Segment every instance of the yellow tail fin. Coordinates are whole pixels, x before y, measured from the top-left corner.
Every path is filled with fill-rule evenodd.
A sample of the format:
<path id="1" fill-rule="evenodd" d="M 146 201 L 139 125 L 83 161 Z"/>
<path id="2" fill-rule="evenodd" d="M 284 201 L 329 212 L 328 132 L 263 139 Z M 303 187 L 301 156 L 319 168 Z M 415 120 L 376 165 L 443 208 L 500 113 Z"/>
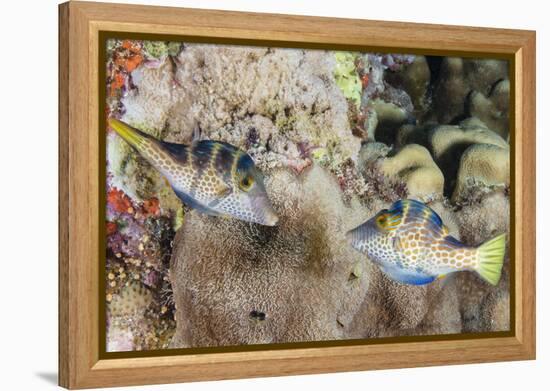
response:
<path id="1" fill-rule="evenodd" d="M 479 263 L 476 270 L 481 277 L 490 284 L 495 285 L 499 282 L 501 275 L 505 251 L 505 234 L 501 234 L 490 240 L 482 244 L 478 249 Z"/>
<path id="2" fill-rule="evenodd" d="M 145 143 L 145 139 L 142 132 L 138 130 L 133 128 L 129 125 L 125 123 L 114 118 L 109 118 L 108 123 L 109 127 L 118 133 L 118 135 L 131 145 L 141 152 Z"/>

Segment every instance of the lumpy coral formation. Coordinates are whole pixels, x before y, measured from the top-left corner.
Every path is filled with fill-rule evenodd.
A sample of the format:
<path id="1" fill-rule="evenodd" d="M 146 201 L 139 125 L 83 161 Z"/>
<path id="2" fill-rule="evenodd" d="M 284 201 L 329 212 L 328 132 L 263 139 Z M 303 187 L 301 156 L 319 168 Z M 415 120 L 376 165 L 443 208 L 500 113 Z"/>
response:
<path id="1" fill-rule="evenodd" d="M 172 314 L 174 309 L 171 299 L 166 297 L 167 292 L 171 295 L 171 287 L 168 275 L 171 242 L 173 236 L 172 225 L 167 217 L 161 216 L 157 198 L 149 199 L 138 205 L 119 189 L 109 188 L 107 196 L 107 220 L 106 224 L 107 244 L 105 275 L 108 331 L 107 336 L 107 350 L 136 350 L 158 348 L 166 348 L 171 340 L 175 323 Z"/>
<path id="2" fill-rule="evenodd" d="M 467 100 L 469 114 L 480 119 L 487 127 L 493 130 L 503 138 L 507 138 L 509 133 L 509 106 L 510 84 L 509 80 L 503 79 L 495 84 L 488 95 L 478 91 L 472 91 Z"/>
<path id="3" fill-rule="evenodd" d="M 271 172 L 266 186 L 279 217 L 279 224 L 274 227 L 258 226 L 238 221 L 222 220 L 191 212 L 182 228 L 176 236 L 171 268 L 177 312 L 178 327 L 173 346 L 211 346 L 342 339 L 346 336 L 346 329 L 360 306 L 369 287 L 370 275 L 374 268 L 363 256 L 348 246 L 344 234 L 346 228 L 350 228 L 368 215 L 369 211 L 355 202 L 348 206 L 344 204 L 338 182 L 327 171 L 316 165 L 299 175 L 287 169 L 277 169 Z"/>
<path id="4" fill-rule="evenodd" d="M 473 247 L 509 229 L 509 96 L 508 63 L 496 60 L 445 58 L 407 55 L 213 45 L 174 42 L 109 40 L 107 47 L 107 113 L 161 140 L 188 144 L 203 138 L 228 142 L 249 153 L 264 174 L 267 190 L 280 221 L 275 228 L 203 215 L 182 205 L 162 176 L 115 134 L 107 134 L 106 298 L 107 306 L 107 349 L 111 351 L 286 342 L 506 330 L 510 328 L 509 253 L 506 257 L 503 275 L 497 288 L 487 285 L 473 273 L 456 273 L 426 286 L 408 286 L 391 281 L 375 265 L 348 244 L 344 234 L 396 200 L 411 197 L 428 203 L 442 218 L 452 235 Z"/>
<path id="5" fill-rule="evenodd" d="M 439 74 L 437 80 L 434 84 L 434 90 L 432 102 L 432 114 L 440 124 L 448 124 L 471 115 L 466 111 L 468 98 L 473 93 L 480 93 L 488 97 L 494 88 L 501 80 L 507 80 L 509 76 L 509 71 L 508 62 L 504 60 L 482 59 L 467 59 L 451 57 L 445 57 L 438 61 Z"/>
<path id="6" fill-rule="evenodd" d="M 349 132 L 348 102 L 337 82 L 344 76 L 337 72 L 337 56 L 328 52 L 204 45 L 187 45 L 177 56 L 168 57 L 156 68 L 142 67 L 134 72 L 133 79 L 136 88 L 121 100 L 125 110 L 122 118 L 128 123 L 139 126 L 169 141 L 188 143 L 192 141 L 194 129 L 199 129 L 201 138 L 223 140 L 248 151 L 252 145 L 257 164 L 263 169 L 279 166 L 300 166 L 309 164 L 311 151 L 325 147 L 336 163 L 355 156 L 360 147 L 360 141 Z M 350 64 L 345 65 L 349 71 Z"/>
<path id="7" fill-rule="evenodd" d="M 380 170 L 387 176 L 405 182 L 409 196 L 420 199 L 441 198 L 443 194 L 444 177 L 439 167 L 435 164 L 429 151 L 423 146 L 416 144 L 409 144 L 402 148 L 393 156 L 383 159 L 380 164 Z"/>

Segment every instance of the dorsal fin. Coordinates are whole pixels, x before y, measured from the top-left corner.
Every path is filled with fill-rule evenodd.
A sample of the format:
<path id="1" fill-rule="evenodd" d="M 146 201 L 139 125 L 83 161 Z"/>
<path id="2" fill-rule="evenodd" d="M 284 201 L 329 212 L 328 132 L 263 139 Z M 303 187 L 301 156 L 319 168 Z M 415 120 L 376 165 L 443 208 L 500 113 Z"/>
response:
<path id="1" fill-rule="evenodd" d="M 232 152 L 238 151 L 238 148 L 226 142 L 214 140 L 206 139 L 204 140 L 200 140 L 192 142 L 192 148 L 194 151 L 203 152 L 209 151 L 217 144 L 219 148 L 224 148 Z"/>
<path id="2" fill-rule="evenodd" d="M 429 221 L 434 229 L 445 231 L 446 229 L 440 216 L 432 209 L 423 203 L 415 200 L 406 199 L 404 200 L 399 200 L 392 205 L 389 213 L 393 215 L 400 216 L 407 221 L 415 220 L 420 221 Z"/>
<path id="3" fill-rule="evenodd" d="M 183 144 L 179 144 L 163 141 L 159 141 L 160 145 L 164 149 L 173 157 L 178 161 L 182 162 L 186 162 L 188 158 L 187 153 L 188 155 L 188 147 Z"/>
<path id="4" fill-rule="evenodd" d="M 450 235 L 446 235 L 444 238 L 445 241 L 450 244 L 457 247 L 468 247 L 465 245 L 457 239 Z"/>
<path id="5" fill-rule="evenodd" d="M 224 142 L 212 140 L 201 140 L 193 142 L 191 146 L 163 141 L 157 140 L 163 149 L 164 149 L 177 160 L 182 162 L 186 162 L 188 158 L 188 154 L 191 153 L 197 155 L 209 155 L 216 146 L 228 150 L 232 152 L 236 150 L 236 147 Z"/>

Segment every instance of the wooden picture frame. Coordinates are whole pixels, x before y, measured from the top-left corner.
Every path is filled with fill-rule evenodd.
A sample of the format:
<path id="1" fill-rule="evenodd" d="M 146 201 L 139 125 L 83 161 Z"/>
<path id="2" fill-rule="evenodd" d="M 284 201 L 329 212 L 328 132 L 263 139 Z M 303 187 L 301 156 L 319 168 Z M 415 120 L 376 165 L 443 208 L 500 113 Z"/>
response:
<path id="1" fill-rule="evenodd" d="M 81 2 L 71 2 L 59 5 L 59 328 L 59 385 L 72 389 L 106 386 L 117 386 L 285 375 L 533 359 L 535 354 L 535 32 L 528 31 L 311 17 Z M 212 42 L 238 41 L 243 43 L 297 47 L 340 47 L 412 53 L 475 56 L 489 55 L 510 60 L 513 101 L 510 111 L 513 125 L 512 184 L 515 197 L 511 209 L 513 219 L 512 309 L 515 321 L 510 333 L 496 338 L 454 339 L 428 338 L 414 342 L 401 340 L 319 347 L 304 345 L 279 349 L 164 355 L 162 351 L 149 357 L 103 358 L 100 353 L 99 301 L 104 299 L 99 280 L 100 224 L 99 214 L 102 186 L 98 178 L 98 166 L 103 155 L 97 132 L 100 117 L 98 101 L 98 43 L 102 31 L 193 37 L 199 37 Z"/>

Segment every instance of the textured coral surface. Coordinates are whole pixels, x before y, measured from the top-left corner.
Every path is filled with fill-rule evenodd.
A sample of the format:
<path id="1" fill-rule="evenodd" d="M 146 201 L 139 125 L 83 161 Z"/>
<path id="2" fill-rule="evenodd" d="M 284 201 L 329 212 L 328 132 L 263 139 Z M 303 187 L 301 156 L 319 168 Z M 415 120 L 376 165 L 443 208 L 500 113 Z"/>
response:
<path id="1" fill-rule="evenodd" d="M 279 217 L 279 225 L 270 227 L 204 215 L 181 204 L 164 178 L 113 132 L 107 134 L 107 189 L 105 297 L 107 305 L 107 351 L 118 351 L 398 336 L 444 334 L 506 330 L 510 327 L 509 251 L 499 285 L 493 288 L 471 272 L 455 273 L 426 286 L 403 285 L 388 278 L 376 265 L 349 245 L 344 234 L 396 200 L 408 197 L 424 201 L 439 213 L 451 233 L 468 245 L 478 245 L 498 234 L 509 232 L 509 94 L 508 65 L 505 61 L 273 48 L 263 48 L 166 42 L 109 40 L 107 47 L 106 115 L 116 117 L 161 140 L 188 144 L 200 138 L 226 141 L 249 153 L 265 176 L 267 192 Z"/>

